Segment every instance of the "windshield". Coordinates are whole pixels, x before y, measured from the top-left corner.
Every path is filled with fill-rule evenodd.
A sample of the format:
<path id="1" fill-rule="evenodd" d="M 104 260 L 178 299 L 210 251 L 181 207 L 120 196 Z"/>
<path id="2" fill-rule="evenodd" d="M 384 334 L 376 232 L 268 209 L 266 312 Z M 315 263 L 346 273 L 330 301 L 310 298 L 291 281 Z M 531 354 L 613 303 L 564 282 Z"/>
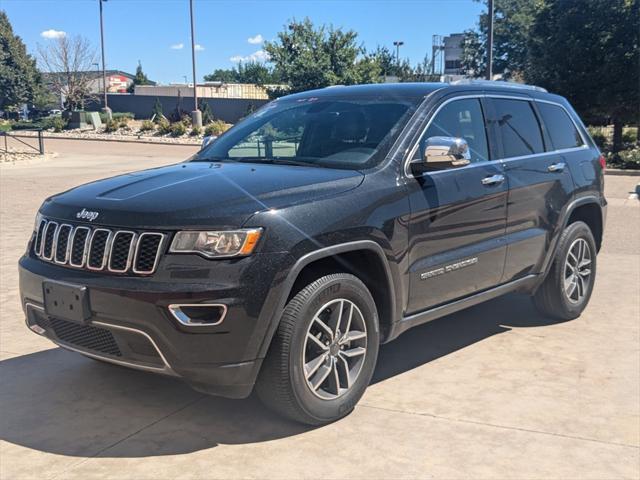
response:
<path id="1" fill-rule="evenodd" d="M 356 100 L 305 98 L 293 101 L 276 101 L 267 105 L 243 121 L 194 156 L 193 161 L 231 161 L 265 163 L 278 163 L 349 169 L 361 169 L 373 166 L 381 161 L 415 106 L 410 101 L 388 100 Z"/>

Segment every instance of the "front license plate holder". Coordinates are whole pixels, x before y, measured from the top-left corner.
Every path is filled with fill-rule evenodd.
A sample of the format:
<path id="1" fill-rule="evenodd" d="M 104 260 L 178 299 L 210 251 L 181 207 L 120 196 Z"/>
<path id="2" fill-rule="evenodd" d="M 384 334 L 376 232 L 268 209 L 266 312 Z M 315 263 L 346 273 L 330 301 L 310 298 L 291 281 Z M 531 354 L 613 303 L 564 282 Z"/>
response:
<path id="1" fill-rule="evenodd" d="M 91 311 L 89 301 L 89 293 L 86 286 L 77 286 L 51 281 L 45 281 L 43 284 L 43 294 L 45 313 L 50 316 L 84 324 L 91 316 Z"/>

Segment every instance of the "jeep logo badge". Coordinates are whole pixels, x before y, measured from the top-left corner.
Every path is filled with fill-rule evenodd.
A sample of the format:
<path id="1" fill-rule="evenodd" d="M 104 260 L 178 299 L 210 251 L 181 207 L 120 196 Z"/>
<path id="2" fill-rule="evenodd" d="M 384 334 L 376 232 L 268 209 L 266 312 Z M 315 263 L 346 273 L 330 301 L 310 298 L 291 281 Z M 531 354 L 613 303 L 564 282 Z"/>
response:
<path id="1" fill-rule="evenodd" d="M 76 213 L 76 218 L 78 219 L 82 219 L 87 220 L 91 222 L 96 219 L 99 215 L 99 213 L 94 211 L 87 211 L 87 210 L 83 208 L 82 210 Z"/>

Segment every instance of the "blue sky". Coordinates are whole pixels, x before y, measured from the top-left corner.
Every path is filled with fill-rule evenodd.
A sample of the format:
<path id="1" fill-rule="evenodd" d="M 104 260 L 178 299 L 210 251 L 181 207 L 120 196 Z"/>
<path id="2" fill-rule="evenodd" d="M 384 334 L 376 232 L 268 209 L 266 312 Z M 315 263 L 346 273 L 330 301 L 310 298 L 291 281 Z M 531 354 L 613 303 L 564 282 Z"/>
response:
<path id="1" fill-rule="evenodd" d="M 196 19 L 196 40 L 202 49 L 197 53 L 199 79 L 216 68 L 230 68 L 238 59 L 261 58 L 261 40 L 274 39 L 288 19 L 309 17 L 316 25 L 324 23 L 355 30 L 366 48 L 373 50 L 378 44 L 392 47 L 393 40 L 402 40 L 401 55 L 416 64 L 430 51 L 432 34 L 456 33 L 475 26 L 483 4 L 470 0 L 237 0 L 193 0 Z M 183 75 L 191 76 L 190 28 L 188 0 L 109 0 L 104 4 L 105 20 L 105 42 L 107 67 L 133 72 L 139 59 L 149 78 L 165 83 L 185 81 Z M 7 13 L 16 33 L 23 38 L 30 53 L 35 54 L 38 43 L 44 44 L 60 32 L 85 36 L 99 49 L 98 0 L 0 0 L 0 8 Z"/>

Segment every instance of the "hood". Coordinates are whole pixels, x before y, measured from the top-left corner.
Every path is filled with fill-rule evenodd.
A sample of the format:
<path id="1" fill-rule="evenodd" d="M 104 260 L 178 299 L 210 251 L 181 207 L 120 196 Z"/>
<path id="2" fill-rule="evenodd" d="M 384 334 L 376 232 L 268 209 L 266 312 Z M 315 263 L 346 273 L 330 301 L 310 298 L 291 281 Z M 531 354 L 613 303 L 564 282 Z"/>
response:
<path id="1" fill-rule="evenodd" d="M 40 211 L 45 217 L 68 221 L 133 228 L 152 228 L 239 227 L 252 215 L 261 211 L 286 207 L 297 203 L 310 202 L 326 196 L 332 196 L 357 187 L 365 177 L 358 171 L 270 164 L 189 162 L 131 173 L 89 183 L 48 198 Z"/>

